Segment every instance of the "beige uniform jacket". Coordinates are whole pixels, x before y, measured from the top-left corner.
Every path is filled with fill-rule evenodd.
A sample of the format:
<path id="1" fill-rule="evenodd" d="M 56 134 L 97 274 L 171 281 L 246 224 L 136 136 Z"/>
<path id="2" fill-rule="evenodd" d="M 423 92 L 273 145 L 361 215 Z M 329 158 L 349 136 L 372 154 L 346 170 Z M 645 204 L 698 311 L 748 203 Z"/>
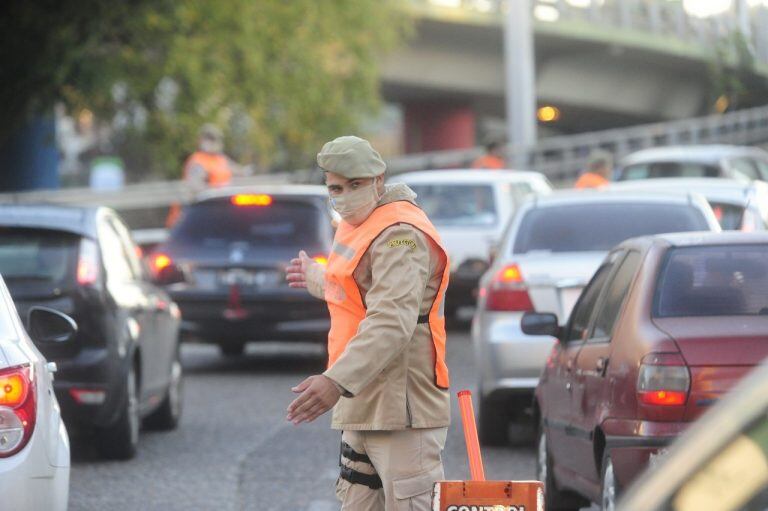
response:
<path id="1" fill-rule="evenodd" d="M 417 324 L 418 315 L 428 314 L 438 291 L 446 262 L 439 249 L 428 236 L 410 225 L 397 224 L 385 229 L 364 254 L 354 275 L 367 309 L 366 316 L 359 326 L 358 331 L 336 363 L 324 373 L 346 391 L 333 410 L 332 428 L 346 430 L 397 430 L 409 428 L 431 428 L 448 426 L 450 421 L 450 396 L 448 391 L 438 388 L 435 383 L 435 351 L 428 324 Z M 312 265 L 307 272 L 308 291 L 314 296 L 322 299 L 324 288 L 324 269 L 319 265 Z M 400 200 L 414 201 L 416 195 L 404 184 L 387 187 L 378 205 Z"/>

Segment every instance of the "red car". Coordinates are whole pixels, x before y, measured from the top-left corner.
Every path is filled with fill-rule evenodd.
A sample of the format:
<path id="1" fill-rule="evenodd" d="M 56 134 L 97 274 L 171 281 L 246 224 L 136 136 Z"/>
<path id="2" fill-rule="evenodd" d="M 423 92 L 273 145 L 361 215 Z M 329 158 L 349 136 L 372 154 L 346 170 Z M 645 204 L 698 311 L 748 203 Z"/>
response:
<path id="1" fill-rule="evenodd" d="M 686 233 L 637 238 L 622 243 L 609 254 L 582 293 L 565 327 L 560 328 L 554 314 L 527 313 L 522 319 L 523 332 L 533 335 L 553 335 L 558 339 L 548 359 L 535 394 L 535 412 L 540 423 L 538 445 L 538 478 L 545 482 L 547 511 L 578 509 L 590 501 L 602 503 L 602 509 L 612 510 L 618 493 L 640 473 L 656 455 L 768 354 L 768 234 L 714 233 Z"/>

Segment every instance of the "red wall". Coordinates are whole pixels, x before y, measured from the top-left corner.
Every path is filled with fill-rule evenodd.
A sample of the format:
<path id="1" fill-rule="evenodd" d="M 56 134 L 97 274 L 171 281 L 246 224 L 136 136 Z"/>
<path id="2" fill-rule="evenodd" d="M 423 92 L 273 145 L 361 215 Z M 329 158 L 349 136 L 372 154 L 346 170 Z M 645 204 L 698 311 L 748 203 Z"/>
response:
<path id="1" fill-rule="evenodd" d="M 470 148 L 475 146 L 475 114 L 469 106 L 461 104 L 445 102 L 419 102 L 404 105 L 405 135 L 405 153 L 425 152 L 441 150 Z"/>

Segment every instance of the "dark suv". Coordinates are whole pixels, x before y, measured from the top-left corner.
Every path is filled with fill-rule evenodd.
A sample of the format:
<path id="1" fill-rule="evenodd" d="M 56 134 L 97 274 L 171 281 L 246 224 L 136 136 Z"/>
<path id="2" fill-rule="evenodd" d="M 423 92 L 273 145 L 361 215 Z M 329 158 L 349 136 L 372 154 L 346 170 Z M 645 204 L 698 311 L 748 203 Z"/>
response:
<path id="1" fill-rule="evenodd" d="M 151 282 L 125 225 L 115 212 L 106 208 L 76 208 L 45 205 L 2 205 L 0 209 L 0 271 L 23 319 L 33 306 L 42 305 L 65 313 L 76 321 L 79 330 L 70 340 L 38 343 L 38 348 L 46 358 L 59 366 L 53 385 L 68 429 L 75 433 L 85 430 L 96 435 L 96 443 L 105 457 L 126 459 L 135 455 L 141 418 L 148 425 L 163 429 L 176 428 L 181 411 L 181 368 L 178 349 L 179 310 L 166 293 Z"/>
<path id="2" fill-rule="evenodd" d="M 271 340 L 297 340 L 325 342 L 329 324 L 329 315 L 325 303 L 310 296 L 305 290 L 289 288 L 285 281 L 284 267 L 302 248 L 318 262 L 325 263 L 332 245 L 333 227 L 325 188 L 320 186 L 277 186 L 273 187 L 217 189 L 206 192 L 183 209 L 180 220 L 172 229 L 166 242 L 157 247 L 150 257 L 150 265 L 158 275 L 159 281 L 183 274 L 183 281 L 167 285 L 167 289 L 182 311 L 182 331 L 187 336 L 219 345 L 224 355 L 240 355 L 248 341 Z"/>

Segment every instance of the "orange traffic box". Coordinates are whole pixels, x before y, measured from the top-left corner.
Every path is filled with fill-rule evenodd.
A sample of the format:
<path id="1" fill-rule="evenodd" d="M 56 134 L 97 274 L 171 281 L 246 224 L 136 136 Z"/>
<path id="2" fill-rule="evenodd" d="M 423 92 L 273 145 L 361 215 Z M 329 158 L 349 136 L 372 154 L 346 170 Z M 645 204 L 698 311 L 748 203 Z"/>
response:
<path id="1" fill-rule="evenodd" d="M 469 461 L 471 481 L 436 481 L 433 491 L 433 511 L 544 511 L 544 490 L 543 483 L 538 481 L 486 481 L 479 445 L 470 390 L 463 390 L 458 393 L 458 397 Z"/>

